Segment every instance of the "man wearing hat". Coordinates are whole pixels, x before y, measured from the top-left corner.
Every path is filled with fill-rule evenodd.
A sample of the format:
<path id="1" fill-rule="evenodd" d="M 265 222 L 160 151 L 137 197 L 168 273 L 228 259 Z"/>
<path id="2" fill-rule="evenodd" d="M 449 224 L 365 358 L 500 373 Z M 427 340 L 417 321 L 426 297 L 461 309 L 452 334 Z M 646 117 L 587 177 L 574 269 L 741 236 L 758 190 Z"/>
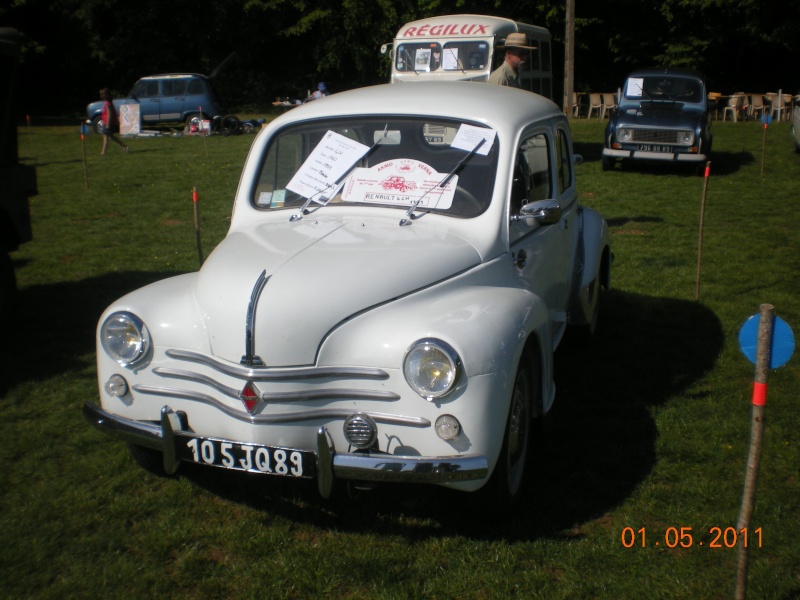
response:
<path id="1" fill-rule="evenodd" d="M 527 36 L 523 33 L 512 33 L 507 36 L 504 46 L 497 46 L 506 50 L 504 62 L 490 74 L 489 83 L 499 85 L 517 88 L 520 88 L 519 79 L 519 66 L 529 55 L 528 50 L 532 50 L 536 47 L 529 46 Z"/>

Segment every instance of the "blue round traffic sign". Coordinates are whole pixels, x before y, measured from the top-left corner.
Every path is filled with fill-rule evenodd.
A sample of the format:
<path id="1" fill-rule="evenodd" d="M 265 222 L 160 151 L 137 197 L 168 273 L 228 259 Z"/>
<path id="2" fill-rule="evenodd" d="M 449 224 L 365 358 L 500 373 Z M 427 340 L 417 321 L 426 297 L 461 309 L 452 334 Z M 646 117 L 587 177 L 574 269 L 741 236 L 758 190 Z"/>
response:
<path id="1" fill-rule="evenodd" d="M 795 339 L 790 326 L 777 315 L 773 322 L 772 338 L 770 346 L 770 359 L 769 368 L 777 368 L 784 365 L 791 357 L 795 348 Z M 742 327 L 739 334 L 739 342 L 741 350 L 747 359 L 754 364 L 756 363 L 758 332 L 760 321 L 760 313 L 749 318 Z"/>

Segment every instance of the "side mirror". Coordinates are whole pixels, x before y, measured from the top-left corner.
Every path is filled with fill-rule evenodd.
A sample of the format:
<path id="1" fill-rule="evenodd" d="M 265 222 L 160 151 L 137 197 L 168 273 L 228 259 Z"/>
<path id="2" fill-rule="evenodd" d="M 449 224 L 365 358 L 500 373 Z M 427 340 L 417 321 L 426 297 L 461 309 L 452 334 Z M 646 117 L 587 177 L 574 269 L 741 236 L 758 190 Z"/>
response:
<path id="1" fill-rule="evenodd" d="M 547 199 L 526 204 L 521 207 L 520 214 L 511 216 L 513 221 L 524 220 L 526 225 L 532 227 L 536 225 L 550 225 L 559 222 L 564 211 L 556 199 Z"/>

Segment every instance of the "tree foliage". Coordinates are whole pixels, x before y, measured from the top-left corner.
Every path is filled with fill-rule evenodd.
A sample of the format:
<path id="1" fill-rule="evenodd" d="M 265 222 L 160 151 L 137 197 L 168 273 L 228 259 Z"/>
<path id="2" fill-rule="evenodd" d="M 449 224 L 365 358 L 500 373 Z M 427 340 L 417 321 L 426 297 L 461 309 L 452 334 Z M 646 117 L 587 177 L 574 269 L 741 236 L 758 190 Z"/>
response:
<path id="1" fill-rule="evenodd" d="M 554 41 L 555 78 L 563 76 L 564 0 L 236 0 L 138 0 L 15 0 L 0 8 L 0 25 L 15 27 L 23 34 L 21 77 L 24 110 L 53 113 L 75 113 L 96 96 L 99 88 L 105 85 L 124 95 L 140 76 L 168 72 L 210 73 L 232 53 L 236 56 L 216 77 L 215 87 L 230 111 L 265 107 L 277 97 L 301 97 L 323 80 L 335 91 L 388 81 L 389 60 L 378 51 L 406 21 L 441 14 L 470 13 L 497 15 L 550 28 Z M 800 0 L 601 0 L 576 3 L 575 85 L 578 90 L 610 91 L 617 88 L 628 71 L 641 66 L 668 66 L 698 69 L 708 73 L 711 87 L 719 91 L 800 91 L 796 69 L 788 69 L 800 53 L 795 40 L 800 18 Z"/>

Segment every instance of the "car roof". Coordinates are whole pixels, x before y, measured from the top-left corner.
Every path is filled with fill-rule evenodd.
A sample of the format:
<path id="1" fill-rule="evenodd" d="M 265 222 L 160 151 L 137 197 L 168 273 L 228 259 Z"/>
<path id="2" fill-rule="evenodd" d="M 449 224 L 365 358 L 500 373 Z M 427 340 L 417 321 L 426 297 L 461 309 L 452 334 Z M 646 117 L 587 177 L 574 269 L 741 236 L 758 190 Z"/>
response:
<path id="1" fill-rule="evenodd" d="M 547 98 L 527 91 L 484 83 L 462 81 L 446 82 L 391 83 L 338 93 L 302 105 L 288 112 L 274 121 L 276 125 L 289 121 L 351 115 L 414 115 L 461 119 L 485 124 L 494 128 L 514 132 L 532 122 L 553 117 L 565 117 L 557 105 Z"/>
<path id="2" fill-rule="evenodd" d="M 174 74 L 163 74 L 147 76 L 140 78 L 141 80 L 163 79 L 168 78 L 189 78 L 193 77 L 206 79 L 206 75 L 191 73 L 176 73 Z"/>
<path id="3" fill-rule="evenodd" d="M 667 75 L 691 77 L 695 77 L 704 80 L 704 75 L 698 71 L 689 69 L 673 68 L 662 68 L 650 67 L 652 68 L 639 69 L 630 73 L 627 77 L 648 76 L 660 76 Z"/>

